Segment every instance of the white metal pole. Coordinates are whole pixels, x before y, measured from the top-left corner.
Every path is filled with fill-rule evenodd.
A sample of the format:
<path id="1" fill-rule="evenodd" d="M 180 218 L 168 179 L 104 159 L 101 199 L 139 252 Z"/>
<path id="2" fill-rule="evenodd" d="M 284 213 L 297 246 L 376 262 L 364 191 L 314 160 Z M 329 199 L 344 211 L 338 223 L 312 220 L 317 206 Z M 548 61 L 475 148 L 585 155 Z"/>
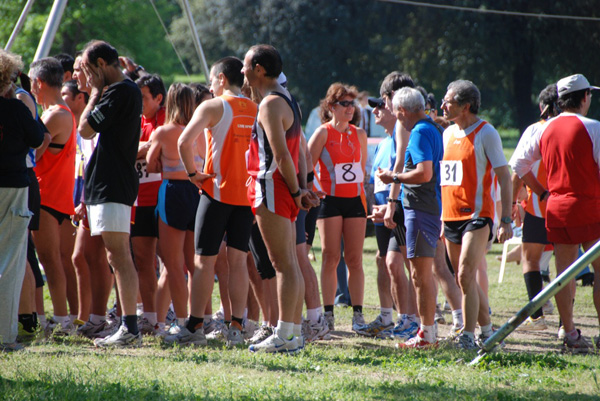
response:
<path id="1" fill-rule="evenodd" d="M 184 11 L 186 14 L 190 28 L 192 32 L 193 41 L 201 63 L 205 76 L 206 83 L 208 84 L 209 76 L 209 72 L 207 64 L 205 57 L 199 37 L 197 31 L 195 23 L 190 9 L 188 0 L 182 0 Z"/>
<path id="2" fill-rule="evenodd" d="M 48 55 L 54 39 L 58 26 L 59 25 L 68 0 L 55 0 L 52 8 L 41 39 L 34 57 L 33 62 Z"/>
<path id="3" fill-rule="evenodd" d="M 11 48 L 26 19 L 27 16 L 35 0 L 28 0 L 19 18 L 7 43 L 6 42 L 5 50 L 10 51 Z"/>

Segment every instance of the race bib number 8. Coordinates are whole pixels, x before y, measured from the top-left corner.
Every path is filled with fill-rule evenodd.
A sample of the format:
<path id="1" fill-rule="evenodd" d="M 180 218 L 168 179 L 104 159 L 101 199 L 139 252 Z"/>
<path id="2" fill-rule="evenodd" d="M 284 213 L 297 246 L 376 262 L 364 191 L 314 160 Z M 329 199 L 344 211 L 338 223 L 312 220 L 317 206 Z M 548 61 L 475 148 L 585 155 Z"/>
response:
<path id="1" fill-rule="evenodd" d="M 136 161 L 135 165 L 136 171 L 138 175 L 139 181 L 140 184 L 159 181 L 163 181 L 160 173 L 148 173 L 146 167 L 146 159 L 141 159 Z"/>
<path id="2" fill-rule="evenodd" d="M 462 184 L 463 176 L 463 169 L 461 161 L 444 160 L 440 162 L 441 164 L 441 172 L 440 170 L 441 179 L 440 186 L 459 186 Z"/>
<path id="3" fill-rule="evenodd" d="M 340 184 L 351 183 L 362 183 L 364 180 L 364 176 L 360 162 L 355 162 L 353 163 L 341 163 L 335 165 L 335 169 L 336 183 Z"/>

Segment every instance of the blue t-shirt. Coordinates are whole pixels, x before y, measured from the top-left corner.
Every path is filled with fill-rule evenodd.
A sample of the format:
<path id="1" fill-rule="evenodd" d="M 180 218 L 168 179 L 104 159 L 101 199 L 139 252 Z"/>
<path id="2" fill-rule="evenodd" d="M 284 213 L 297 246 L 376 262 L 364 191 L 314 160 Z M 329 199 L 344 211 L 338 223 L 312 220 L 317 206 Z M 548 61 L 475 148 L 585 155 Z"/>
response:
<path id="1" fill-rule="evenodd" d="M 405 155 L 405 164 L 404 171 L 408 172 L 416 169 L 417 164 L 427 161 L 432 161 L 433 174 L 430 181 L 422 184 L 403 184 L 402 197 L 403 207 L 423 211 L 435 215 L 441 215 L 441 207 L 440 170 L 440 162 L 443 157 L 443 141 L 442 136 L 443 130 L 428 117 L 416 123 L 411 132 Z"/>

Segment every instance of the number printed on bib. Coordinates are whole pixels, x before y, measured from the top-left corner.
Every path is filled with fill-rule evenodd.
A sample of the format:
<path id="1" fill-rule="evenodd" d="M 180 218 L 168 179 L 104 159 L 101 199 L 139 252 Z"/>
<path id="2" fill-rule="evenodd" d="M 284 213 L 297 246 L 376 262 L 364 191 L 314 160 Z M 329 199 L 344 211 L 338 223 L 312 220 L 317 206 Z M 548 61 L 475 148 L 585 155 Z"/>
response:
<path id="1" fill-rule="evenodd" d="M 390 185 L 388 184 L 383 183 L 383 181 L 376 176 L 374 178 L 374 193 L 377 193 L 390 190 Z"/>
<path id="2" fill-rule="evenodd" d="M 135 166 L 138 176 L 140 184 L 159 181 L 163 181 L 160 173 L 148 173 L 146 167 L 147 164 L 145 159 L 141 159 L 136 161 Z"/>
<path id="3" fill-rule="evenodd" d="M 361 163 L 359 162 L 355 162 L 353 163 L 341 163 L 335 165 L 336 184 L 355 183 L 362 183 L 364 179 Z"/>
<path id="4" fill-rule="evenodd" d="M 463 176 L 463 172 L 462 161 L 444 160 L 440 161 L 441 167 L 441 172 L 440 170 L 441 179 L 440 186 L 459 186 L 462 184 Z"/>

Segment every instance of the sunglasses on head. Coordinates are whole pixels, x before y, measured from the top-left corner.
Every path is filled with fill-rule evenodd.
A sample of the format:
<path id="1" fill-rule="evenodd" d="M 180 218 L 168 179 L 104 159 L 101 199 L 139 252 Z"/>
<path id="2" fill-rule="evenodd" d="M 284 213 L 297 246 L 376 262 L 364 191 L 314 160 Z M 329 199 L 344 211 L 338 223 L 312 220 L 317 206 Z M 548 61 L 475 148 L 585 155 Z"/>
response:
<path id="1" fill-rule="evenodd" d="M 338 104 L 344 107 L 348 107 L 350 106 L 354 107 L 355 105 L 354 99 L 350 101 L 339 101 L 335 103 Z"/>

